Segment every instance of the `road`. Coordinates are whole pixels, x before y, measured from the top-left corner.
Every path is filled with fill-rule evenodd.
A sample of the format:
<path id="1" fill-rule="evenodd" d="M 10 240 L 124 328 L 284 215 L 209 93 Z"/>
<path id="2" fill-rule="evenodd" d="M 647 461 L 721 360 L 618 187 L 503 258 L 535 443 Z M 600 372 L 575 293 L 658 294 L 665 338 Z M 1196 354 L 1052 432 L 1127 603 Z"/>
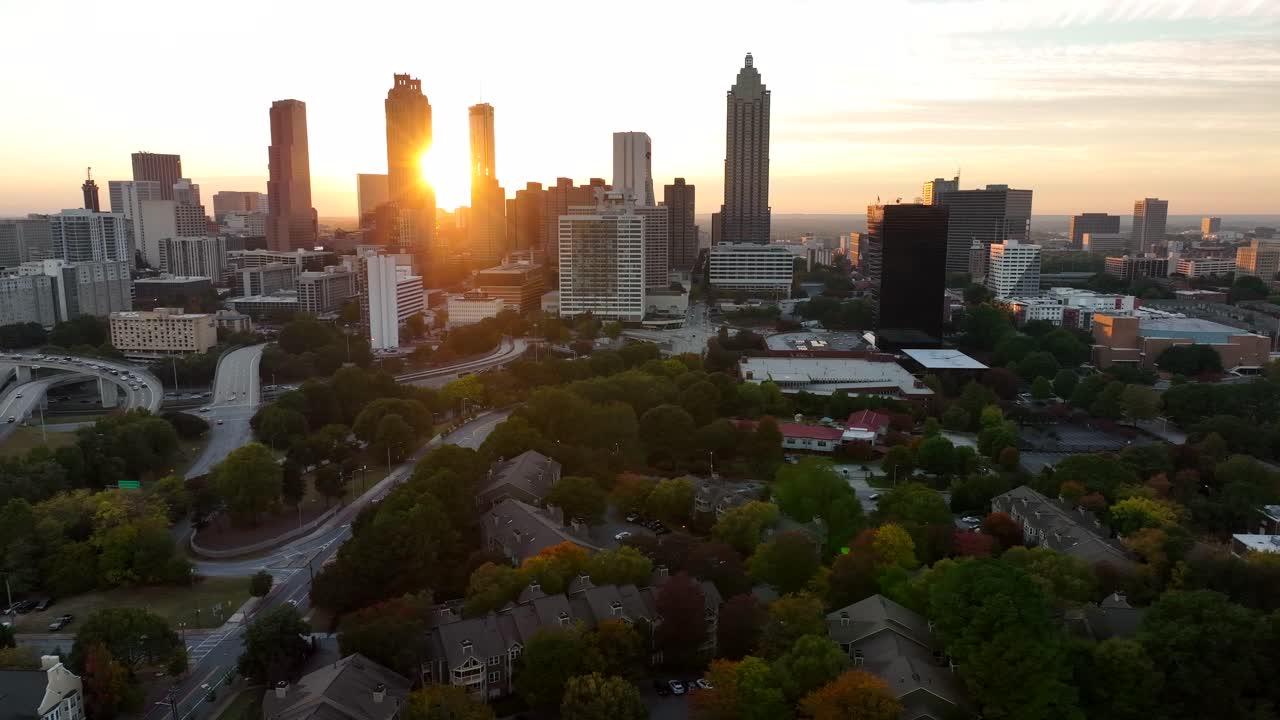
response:
<path id="1" fill-rule="evenodd" d="M 0 397 L 0 442 L 7 438 L 20 421 L 27 419 L 37 409 L 50 387 L 100 378 L 118 385 L 120 404 L 126 408 L 144 408 L 154 413 L 159 410 L 162 398 L 162 387 L 160 381 L 146 369 L 126 363 L 89 358 L 74 357 L 70 360 L 32 355 L 13 354 L 0 357 L 0 370 L 21 366 L 60 371 L 57 375 L 39 378 L 9 387 Z M 131 373 L 137 380 L 123 379 L 123 373 Z M 11 425 L 6 422 L 9 417 L 15 417 L 15 423 Z"/>
<path id="2" fill-rule="evenodd" d="M 442 367 L 409 373 L 397 376 L 397 382 L 414 384 L 429 387 L 439 387 L 458 377 L 459 373 L 467 374 L 486 370 L 504 365 L 522 357 L 529 344 L 525 339 L 504 337 L 498 348 L 488 355 L 481 358 L 457 363 Z"/>
<path id="3" fill-rule="evenodd" d="M 246 444 L 252 439 L 249 422 L 261 401 L 259 367 L 265 343 L 234 350 L 221 356 L 215 375 L 213 397 L 206 410 L 199 414 L 210 422 L 209 439 L 201 455 L 186 473 L 188 479 L 205 475 L 233 450 Z"/>
<path id="4" fill-rule="evenodd" d="M 272 591 L 243 622 L 230 622 L 206 634 L 192 634 L 188 644 L 191 666 L 187 676 L 176 686 L 177 714 L 181 719 L 194 707 L 199 705 L 207 692 L 201 685 L 212 685 L 234 667 L 242 650 L 244 627 L 257 615 L 291 601 L 304 616 L 310 612 L 309 593 L 312 576 L 333 556 L 350 536 L 350 523 L 365 506 L 385 496 L 395 485 L 409 478 L 415 464 L 433 448 L 446 443 L 475 448 L 479 446 L 496 425 L 509 415 L 511 411 L 499 411 L 476 418 L 442 438 L 435 439 L 409 457 L 390 474 L 336 514 L 313 533 L 288 543 L 265 557 L 224 561 L 199 561 L 195 563 L 196 572 L 203 575 L 243 576 L 265 569 L 277 579 Z M 167 702 L 159 703 L 160 697 L 149 698 L 144 720 L 170 720 L 174 711 Z"/>
<path id="5" fill-rule="evenodd" d="M 687 312 L 684 327 L 670 330 L 648 329 L 625 330 L 622 334 L 626 337 L 659 344 L 666 353 L 674 355 L 689 353 L 700 355 L 705 352 L 708 340 L 718 332 L 718 327 L 709 321 L 709 308 L 701 302 L 691 304 Z"/>

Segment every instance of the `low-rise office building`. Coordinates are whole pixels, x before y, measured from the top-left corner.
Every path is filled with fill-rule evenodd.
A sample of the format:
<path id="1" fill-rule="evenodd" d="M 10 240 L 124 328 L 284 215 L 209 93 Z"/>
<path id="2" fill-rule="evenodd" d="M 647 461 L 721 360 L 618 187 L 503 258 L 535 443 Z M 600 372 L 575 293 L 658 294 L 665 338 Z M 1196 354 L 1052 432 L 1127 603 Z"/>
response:
<path id="1" fill-rule="evenodd" d="M 538 309 L 539 301 L 544 291 L 543 273 L 541 268 L 528 262 L 517 262 L 477 271 L 474 282 L 475 289 L 490 297 L 500 298 L 504 303 L 505 308 L 520 313 Z"/>
<path id="2" fill-rule="evenodd" d="M 1227 258 L 1182 258 L 1177 261 L 1176 273 L 1188 278 L 1218 276 L 1225 275 L 1236 271 L 1236 260 Z"/>
<path id="3" fill-rule="evenodd" d="M 1271 342 L 1269 338 L 1219 323 L 1195 318 L 1160 317 L 1142 317 L 1099 314 L 1094 317 L 1092 357 L 1096 367 L 1103 368 L 1119 363 L 1126 363 L 1149 369 L 1154 368 L 1161 353 L 1172 346 L 1198 344 L 1207 345 L 1219 354 L 1224 369 L 1254 369 L 1263 367 L 1269 362 Z"/>
<path id="4" fill-rule="evenodd" d="M 838 390 L 844 390 L 850 395 L 873 395 L 925 401 L 933 396 L 933 391 L 890 357 L 868 354 L 864 357 L 749 357 L 742 360 L 739 366 L 739 375 L 744 381 L 759 384 L 767 381 L 774 382 L 785 393 L 806 392 L 819 395 L 830 395 Z"/>
<path id="5" fill-rule="evenodd" d="M 711 248 L 709 258 L 708 283 L 721 290 L 751 292 L 785 297 L 790 295 L 794 272 L 794 257 L 786 246 L 737 243 L 719 243 Z"/>
<path id="6" fill-rule="evenodd" d="M 111 345 L 124 352 L 163 353 L 202 353 L 217 345 L 217 328 L 214 315 L 201 313 L 184 313 L 181 308 L 157 308 L 153 311 L 118 312 L 110 314 Z"/>
<path id="7" fill-rule="evenodd" d="M 293 290 L 275 292 L 270 295 L 257 295 L 230 299 L 227 303 L 237 312 L 248 316 L 258 321 L 282 321 L 299 312 L 300 306 L 297 291 Z"/>
<path id="8" fill-rule="evenodd" d="M 502 298 L 492 297 L 480 291 L 472 291 L 464 294 L 449 295 L 447 306 L 447 327 L 452 328 L 475 324 L 485 319 L 494 318 L 508 306 Z"/>
<path id="9" fill-rule="evenodd" d="M 1121 256 L 1129 249 L 1129 236 L 1118 233 L 1084 233 L 1082 237 L 1082 249 L 1086 252 L 1096 255 L 1103 255 L 1104 257 Z"/>
<path id="10" fill-rule="evenodd" d="M 220 310 L 215 313 L 215 323 L 219 329 L 226 329 L 231 332 L 252 332 L 253 329 L 252 320 L 248 315 L 232 310 L 225 310 Z"/>
<path id="11" fill-rule="evenodd" d="M 241 297 L 260 295 L 269 295 L 281 290 L 296 290 L 298 278 L 301 271 L 298 265 L 291 263 L 275 263 L 242 269 L 235 272 L 233 285 L 236 296 Z"/>
<path id="12" fill-rule="evenodd" d="M 1105 273 L 1126 280 L 1132 280 L 1140 278 L 1163 278 L 1169 276 L 1169 259 L 1165 257 L 1141 256 L 1125 256 L 1121 257 L 1107 257 L 1105 261 Z"/>
<path id="13" fill-rule="evenodd" d="M 321 271 L 304 271 L 297 276 L 296 287 L 300 310 L 315 316 L 327 315 L 338 312 L 343 304 L 355 296 L 355 275 L 343 266 L 330 266 Z"/>
<path id="14" fill-rule="evenodd" d="M 1102 312 L 1117 314 L 1132 314 L 1137 306 L 1137 300 L 1133 295 L 1110 294 L 1075 288 L 1051 288 L 1043 296 L 1009 298 L 1004 304 L 1013 312 L 1016 323 L 1020 325 L 1033 321 L 1046 321 L 1058 326 L 1086 330 L 1092 327 L 1094 314 Z"/>

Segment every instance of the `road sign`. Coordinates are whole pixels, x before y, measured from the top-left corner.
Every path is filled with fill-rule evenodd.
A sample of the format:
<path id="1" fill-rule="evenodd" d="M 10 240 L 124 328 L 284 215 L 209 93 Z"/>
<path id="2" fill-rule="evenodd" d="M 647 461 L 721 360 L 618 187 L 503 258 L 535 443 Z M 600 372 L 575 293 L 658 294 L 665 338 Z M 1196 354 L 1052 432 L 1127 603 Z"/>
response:
<path id="1" fill-rule="evenodd" d="M 128 490 L 140 490 L 141 486 L 140 481 L 134 480 L 122 480 L 117 483 L 117 489 Z"/>

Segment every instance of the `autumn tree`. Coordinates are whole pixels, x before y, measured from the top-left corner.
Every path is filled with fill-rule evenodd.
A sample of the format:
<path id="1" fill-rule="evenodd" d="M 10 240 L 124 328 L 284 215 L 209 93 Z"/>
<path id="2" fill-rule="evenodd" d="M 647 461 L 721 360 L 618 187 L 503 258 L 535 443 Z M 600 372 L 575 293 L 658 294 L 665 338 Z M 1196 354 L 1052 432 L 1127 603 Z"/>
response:
<path id="1" fill-rule="evenodd" d="M 659 481 L 646 498 L 645 507 L 648 515 L 676 524 L 682 524 L 688 521 L 692 514 L 695 490 L 692 482 L 687 478 L 670 478 Z"/>
<path id="2" fill-rule="evenodd" d="M 762 532 L 777 522 L 779 512 L 777 505 L 760 501 L 751 501 L 728 511 L 718 519 L 713 529 L 713 537 L 732 546 L 737 550 L 745 554 L 751 554 L 759 543 Z"/>
<path id="3" fill-rule="evenodd" d="M 807 635 L 799 638 L 790 649 L 774 661 L 772 667 L 781 689 L 790 701 L 795 702 L 802 697 L 836 679 L 849 665 L 849 657 L 839 646 L 825 635 Z"/>
<path id="4" fill-rule="evenodd" d="M 483 701 L 475 699 L 464 687 L 446 684 L 425 685 L 409 695 L 400 714 L 401 720 L 494 720 L 495 715 L 490 706 Z"/>
<path id="5" fill-rule="evenodd" d="M 633 625 L 621 620 L 609 619 L 599 623 L 595 629 L 584 634 L 583 667 L 590 668 L 594 671 L 636 682 L 643 678 L 648 662 L 648 641 Z"/>
<path id="6" fill-rule="evenodd" d="M 848 670 L 833 681 L 804 697 L 799 705 L 803 713 L 814 720 L 897 720 L 903 708 L 883 680 L 863 670 Z"/>
<path id="7" fill-rule="evenodd" d="M 567 681 L 560 708 L 560 716 L 566 720 L 646 720 L 648 712 L 635 685 L 619 677 L 593 672 L 591 674 L 572 677 Z"/>
<path id="8" fill-rule="evenodd" d="M 802 590 L 820 566 L 818 549 L 806 533 L 795 531 L 778 533 L 770 541 L 759 546 L 750 561 L 751 574 L 759 581 L 772 586 L 780 593 L 793 593 Z"/>
<path id="9" fill-rule="evenodd" d="M 103 643 L 96 643 L 85 649 L 82 674 L 86 715 L 97 720 L 112 720 L 122 711 L 139 710 L 143 699 L 140 688 L 131 682 L 128 669 L 116 660 L 108 648 Z"/>
<path id="10" fill-rule="evenodd" d="M 691 666 L 695 663 L 703 645 L 708 638 L 705 617 L 705 597 L 702 589 L 697 582 L 684 573 L 679 573 L 662 584 L 655 599 L 657 613 L 664 620 L 656 629 L 654 638 L 655 646 L 663 652 L 664 661 L 676 666 Z"/>
<path id="11" fill-rule="evenodd" d="M 583 518 L 590 523 L 599 523 L 603 518 L 608 505 L 608 498 L 605 492 L 594 479 L 588 477 L 570 476 L 562 476 L 552 487 L 546 498 L 547 503 L 561 508 L 566 518 Z"/>
<path id="12" fill-rule="evenodd" d="M 423 592 L 381 602 L 353 613 L 342 616 L 338 634 L 339 647 L 343 656 L 359 653 L 406 676 L 410 676 L 426 657 L 426 644 L 432 608 L 431 593 Z"/>
<path id="13" fill-rule="evenodd" d="M 767 613 L 767 620 L 763 630 L 759 647 L 762 655 L 768 658 L 776 657 L 790 649 L 799 638 L 805 635 L 824 635 L 826 631 L 826 623 L 821 600 L 810 595 L 797 594 L 783 596 L 768 606 Z"/>
<path id="14" fill-rule="evenodd" d="M 1024 535 L 1022 529 L 1008 514 L 1001 512 L 992 512 L 983 519 L 981 525 L 982 532 L 993 537 L 1002 549 L 1006 549 L 1024 544 Z"/>
<path id="15" fill-rule="evenodd" d="M 767 617 L 766 611 L 752 594 L 744 593 L 730 598 L 721 608 L 717 626 L 717 652 L 721 657 L 733 660 L 738 660 L 752 652 L 757 644 Z"/>

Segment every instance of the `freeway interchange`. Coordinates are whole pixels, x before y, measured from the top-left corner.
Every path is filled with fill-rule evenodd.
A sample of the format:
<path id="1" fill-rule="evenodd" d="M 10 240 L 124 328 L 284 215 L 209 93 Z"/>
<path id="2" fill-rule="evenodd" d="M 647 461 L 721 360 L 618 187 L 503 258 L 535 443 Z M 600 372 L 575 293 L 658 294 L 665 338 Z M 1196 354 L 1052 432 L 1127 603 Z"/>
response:
<path id="1" fill-rule="evenodd" d="M 7 383 L 9 374 L 16 375 L 16 383 L 0 392 L 0 441 L 6 439 L 16 425 L 41 409 L 51 388 L 61 385 L 78 383 L 96 379 L 104 400 L 122 399 L 121 405 L 127 409 L 144 408 L 154 413 L 159 411 L 162 399 L 162 386 L 158 378 L 146 369 L 125 362 L 67 356 L 50 356 L 34 354 L 0 354 L 0 377 Z M 59 373 L 46 377 L 32 378 L 32 370 L 55 370 Z"/>

